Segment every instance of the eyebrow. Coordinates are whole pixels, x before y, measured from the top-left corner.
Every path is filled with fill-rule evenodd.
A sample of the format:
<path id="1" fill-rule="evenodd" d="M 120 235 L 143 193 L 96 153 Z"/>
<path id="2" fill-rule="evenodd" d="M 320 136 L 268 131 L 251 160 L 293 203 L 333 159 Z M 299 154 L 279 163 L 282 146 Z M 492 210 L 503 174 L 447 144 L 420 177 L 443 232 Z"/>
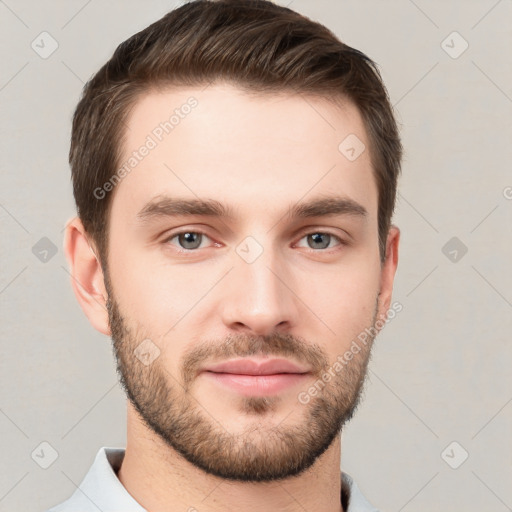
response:
<path id="1" fill-rule="evenodd" d="M 147 223 L 154 219 L 178 216 L 200 216 L 233 220 L 235 216 L 234 210 L 213 199 L 190 199 L 174 198 L 166 196 L 158 196 L 146 204 L 137 215 L 137 219 L 142 223 Z M 344 197 L 333 196 L 318 198 L 307 202 L 297 203 L 291 206 L 285 216 L 289 218 L 306 218 L 341 215 L 351 215 L 366 218 L 368 214 L 366 208 L 352 199 Z"/>

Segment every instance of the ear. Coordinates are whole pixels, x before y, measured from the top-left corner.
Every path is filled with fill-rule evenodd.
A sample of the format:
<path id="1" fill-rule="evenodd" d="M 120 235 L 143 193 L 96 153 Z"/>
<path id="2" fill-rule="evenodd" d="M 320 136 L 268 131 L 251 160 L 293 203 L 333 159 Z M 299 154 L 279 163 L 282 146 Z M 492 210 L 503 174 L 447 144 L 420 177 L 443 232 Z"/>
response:
<path id="1" fill-rule="evenodd" d="M 108 297 L 104 282 L 104 277 L 99 258 L 91 246 L 81 220 L 76 216 L 67 223 L 64 239 L 64 251 L 70 268 L 71 282 L 75 295 L 82 309 L 94 328 L 106 336 L 111 336 L 106 302 Z"/>
<path id="2" fill-rule="evenodd" d="M 378 299 L 378 319 L 386 319 L 391 302 L 394 278 L 398 263 L 398 251 L 400 235 L 400 231 L 398 227 L 392 225 L 389 230 L 386 245 L 386 256 L 384 261 L 381 266 L 380 292 Z"/>

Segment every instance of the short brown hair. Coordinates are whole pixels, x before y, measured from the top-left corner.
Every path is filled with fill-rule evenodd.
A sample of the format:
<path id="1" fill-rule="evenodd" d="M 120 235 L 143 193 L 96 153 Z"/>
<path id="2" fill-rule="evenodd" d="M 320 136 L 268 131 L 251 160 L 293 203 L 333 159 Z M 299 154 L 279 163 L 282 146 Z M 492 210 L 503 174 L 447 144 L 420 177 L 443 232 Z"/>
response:
<path id="1" fill-rule="evenodd" d="M 344 44 L 326 27 L 298 13 L 265 0 L 194 0 L 183 5 L 120 44 L 110 59 L 87 83 L 74 114 L 69 158 L 72 172 L 73 190 L 78 213 L 86 231 L 97 248 L 103 268 L 107 270 L 109 216 L 112 192 L 99 201 L 93 193 L 114 175 L 120 163 L 125 120 L 138 97 L 150 89 L 171 86 L 196 86 L 210 83 L 216 80 L 227 81 L 248 91 L 265 93 L 290 91 L 323 97 L 335 101 L 344 98 L 353 102 L 361 113 L 370 143 L 370 154 L 378 191 L 378 230 L 381 261 L 385 259 L 387 237 L 394 208 L 398 176 L 400 172 L 402 149 L 397 126 L 387 92 L 376 64 L 363 53 Z"/>

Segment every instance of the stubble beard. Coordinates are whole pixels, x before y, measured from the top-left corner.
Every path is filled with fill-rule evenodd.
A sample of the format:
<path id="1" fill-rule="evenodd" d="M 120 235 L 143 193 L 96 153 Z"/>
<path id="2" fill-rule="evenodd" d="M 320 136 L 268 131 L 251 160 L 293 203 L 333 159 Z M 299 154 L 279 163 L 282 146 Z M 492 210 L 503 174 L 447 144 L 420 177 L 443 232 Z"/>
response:
<path id="1" fill-rule="evenodd" d="M 306 343 L 290 335 L 277 333 L 271 336 L 253 337 L 238 335 L 230 337 L 221 344 L 205 344 L 184 354 L 181 360 L 180 376 L 173 376 L 161 363 L 164 358 L 160 357 L 147 367 L 134 356 L 135 348 L 148 336 L 142 336 L 143 328 L 130 329 L 122 313 L 106 278 L 108 296 L 107 307 L 119 380 L 128 398 L 144 423 L 173 451 L 181 455 L 185 460 L 209 474 L 228 480 L 250 482 L 271 482 L 298 475 L 310 468 L 329 447 L 340 433 L 343 427 L 353 416 L 361 400 L 373 343 L 373 338 L 362 347 L 360 352 L 333 378 L 306 404 L 296 401 L 287 406 L 291 415 L 300 418 L 292 423 L 286 421 L 287 416 L 277 425 L 271 425 L 264 420 L 283 405 L 280 396 L 239 397 L 239 413 L 255 419 L 240 433 L 229 432 L 229 425 L 223 425 L 222 418 L 214 418 L 208 411 L 208 406 L 192 395 L 198 368 L 212 355 L 220 359 L 266 354 L 279 357 L 292 357 L 314 368 L 313 374 L 317 382 L 330 366 L 324 351 L 316 344 Z M 375 326 L 377 307 L 370 324 Z"/>

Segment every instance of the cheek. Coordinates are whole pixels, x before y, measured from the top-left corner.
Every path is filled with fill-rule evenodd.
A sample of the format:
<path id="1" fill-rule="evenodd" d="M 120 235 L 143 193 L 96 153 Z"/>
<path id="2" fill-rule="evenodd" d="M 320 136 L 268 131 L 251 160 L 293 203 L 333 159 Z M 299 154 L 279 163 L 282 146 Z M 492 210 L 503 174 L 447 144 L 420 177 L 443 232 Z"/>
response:
<path id="1" fill-rule="evenodd" d="M 207 284 L 202 285 L 201 275 L 194 272 L 192 276 L 188 271 L 169 266 L 161 268 L 157 267 L 138 267 L 131 265 L 129 273 L 119 274 L 118 287 L 119 302 L 123 305 L 123 310 L 130 315 L 130 319 L 148 330 L 155 336 L 163 336 L 189 312 L 208 289 Z"/>
<path id="2" fill-rule="evenodd" d="M 205 307 L 211 305 L 207 298 L 214 295 L 207 293 L 214 288 L 216 283 L 223 274 L 223 268 L 213 267 L 204 263 L 174 264 L 162 255 L 157 257 L 151 256 L 151 251 L 144 248 L 121 251 L 114 248 L 111 253 L 116 255 L 116 264 L 111 273 L 115 293 L 121 310 L 130 326 L 136 327 L 140 336 L 151 338 L 161 349 L 168 369 L 175 365 L 183 348 L 200 333 L 205 333 L 200 322 L 205 316 Z M 121 244 L 121 237 L 117 237 L 118 247 L 128 247 Z"/>
<path id="3" fill-rule="evenodd" d="M 299 296 L 304 298 L 305 304 L 319 317 L 319 328 L 332 336 L 331 350 L 339 352 L 341 348 L 349 345 L 354 338 L 371 325 L 375 310 L 380 278 L 379 265 L 339 266 L 335 271 L 331 270 L 320 273 L 317 272 L 314 280 L 302 279 L 301 282 L 305 283 L 301 289 Z"/>

